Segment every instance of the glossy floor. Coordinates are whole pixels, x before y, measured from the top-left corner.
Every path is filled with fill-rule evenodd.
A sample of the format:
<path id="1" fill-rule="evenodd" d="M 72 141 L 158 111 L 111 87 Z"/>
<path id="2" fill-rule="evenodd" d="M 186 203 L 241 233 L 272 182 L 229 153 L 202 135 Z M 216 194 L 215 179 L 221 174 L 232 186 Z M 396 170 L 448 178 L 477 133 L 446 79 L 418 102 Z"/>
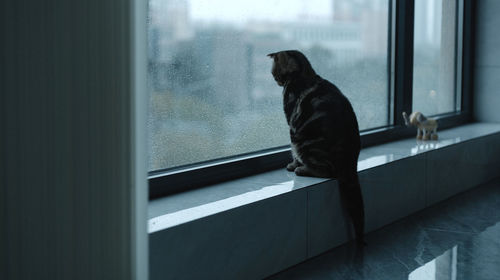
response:
<path id="1" fill-rule="evenodd" d="M 462 279 L 481 280 L 500 279 L 500 179 L 459 195 L 430 208 L 367 235 L 366 240 L 368 244 L 363 250 L 356 250 L 353 244 L 344 245 L 269 278 L 273 280 L 286 279 L 380 279 L 438 280 L 443 279 L 455 280 Z"/>

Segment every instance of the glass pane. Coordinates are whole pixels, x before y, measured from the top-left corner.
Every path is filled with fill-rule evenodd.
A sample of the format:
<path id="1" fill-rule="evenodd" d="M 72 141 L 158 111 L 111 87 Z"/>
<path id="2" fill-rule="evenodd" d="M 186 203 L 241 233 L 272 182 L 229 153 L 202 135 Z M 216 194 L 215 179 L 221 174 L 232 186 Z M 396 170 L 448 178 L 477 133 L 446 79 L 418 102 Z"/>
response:
<path id="1" fill-rule="evenodd" d="M 336 84 L 352 102 L 362 129 L 388 125 L 388 89 L 388 0 L 260 0 L 244 1 L 222 0 L 149 0 L 149 81 L 150 85 L 149 148 L 150 155 L 149 170 L 156 170 L 246 153 L 290 144 L 288 129 L 283 111 L 281 90 L 270 74 L 272 61 L 266 55 L 280 50 L 298 49 L 307 55 L 317 73 Z"/>
<path id="2" fill-rule="evenodd" d="M 456 17 L 457 2 L 453 0 L 417 0 L 415 4 L 414 49 L 413 90 L 413 111 L 419 111 L 426 115 L 433 115 L 455 111 L 456 97 Z"/>

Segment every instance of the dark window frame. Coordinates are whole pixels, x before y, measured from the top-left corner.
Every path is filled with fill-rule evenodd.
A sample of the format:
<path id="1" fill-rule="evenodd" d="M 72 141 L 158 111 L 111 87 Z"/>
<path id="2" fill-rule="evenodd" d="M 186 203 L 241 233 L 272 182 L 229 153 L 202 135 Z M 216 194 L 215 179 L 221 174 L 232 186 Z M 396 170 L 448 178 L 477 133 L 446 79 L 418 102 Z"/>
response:
<path id="1" fill-rule="evenodd" d="M 412 112 L 413 45 L 414 17 L 414 0 L 389 0 L 389 39 L 388 49 L 389 57 L 389 99 L 389 118 L 391 125 L 382 128 L 366 130 L 361 132 L 362 147 L 366 147 L 414 136 L 415 130 L 406 127 L 402 118 L 402 111 Z M 149 198 L 153 199 L 209 185 L 282 168 L 291 160 L 291 155 L 289 145 L 251 153 L 174 168 L 149 172 Z M 473 52 L 473 18 L 475 5 L 473 0 L 458 0 L 458 6 L 463 5 L 457 11 L 464 11 L 461 15 L 457 12 L 457 20 L 462 19 L 462 43 L 461 100 L 461 111 L 434 116 L 439 120 L 440 130 L 465 124 L 472 121 L 472 92 L 473 82 L 472 78 Z M 391 66 L 394 66 L 394 75 L 391 75 Z"/>

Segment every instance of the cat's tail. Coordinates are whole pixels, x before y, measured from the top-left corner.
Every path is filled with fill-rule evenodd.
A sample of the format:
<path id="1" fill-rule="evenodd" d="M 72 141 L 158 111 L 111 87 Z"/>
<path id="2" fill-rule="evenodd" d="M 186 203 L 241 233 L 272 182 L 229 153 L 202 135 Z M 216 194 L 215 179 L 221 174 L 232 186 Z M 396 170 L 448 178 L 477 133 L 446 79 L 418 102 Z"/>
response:
<path id="1" fill-rule="evenodd" d="M 341 176 L 345 178 L 338 178 L 339 183 L 339 187 L 341 198 L 344 202 L 344 206 L 346 210 L 352 221 L 355 233 L 357 243 L 361 244 L 365 244 L 364 239 L 364 226 L 365 222 L 364 211 L 364 206 L 361 189 L 357 172 L 353 172 L 355 173 L 348 176 Z"/>

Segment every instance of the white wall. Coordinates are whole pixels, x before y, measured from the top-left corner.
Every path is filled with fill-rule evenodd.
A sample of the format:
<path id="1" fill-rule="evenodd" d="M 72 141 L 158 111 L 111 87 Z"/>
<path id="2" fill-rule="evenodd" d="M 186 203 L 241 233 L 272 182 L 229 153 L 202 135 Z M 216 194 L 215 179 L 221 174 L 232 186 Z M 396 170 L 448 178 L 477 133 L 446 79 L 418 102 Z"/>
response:
<path id="1" fill-rule="evenodd" d="M 500 37 L 498 31 L 500 27 L 500 17 L 497 16 L 500 12 L 500 1 L 496 0 L 482 0 L 476 1 L 476 20 L 475 33 L 476 37 L 475 41 L 474 90 L 474 116 L 478 121 L 500 122 L 500 48 Z"/>
<path id="2" fill-rule="evenodd" d="M 147 279 L 147 254 L 146 209 L 147 198 L 145 130 L 146 102 L 145 79 L 146 1 L 132 0 L 17 1 L 7 0 L 0 3 L 0 70 L 0 279 Z"/>

